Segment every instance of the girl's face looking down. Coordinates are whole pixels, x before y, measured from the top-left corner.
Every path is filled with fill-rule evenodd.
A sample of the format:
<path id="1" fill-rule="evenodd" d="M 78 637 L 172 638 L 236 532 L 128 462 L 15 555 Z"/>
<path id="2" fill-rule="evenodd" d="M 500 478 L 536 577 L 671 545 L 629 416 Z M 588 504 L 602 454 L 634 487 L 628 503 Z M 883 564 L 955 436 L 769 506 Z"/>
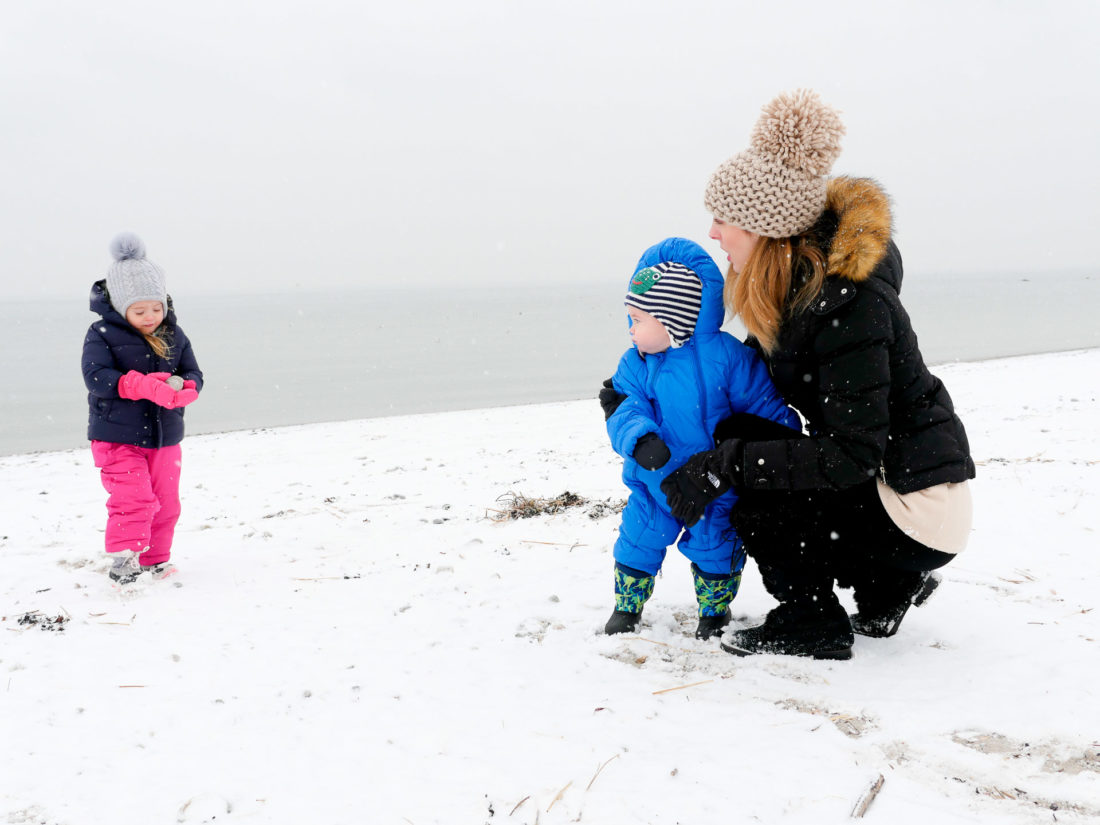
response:
<path id="1" fill-rule="evenodd" d="M 667 350 L 671 345 L 671 340 L 667 331 L 661 322 L 651 314 L 633 306 L 627 306 L 627 313 L 630 320 L 629 334 L 638 351 L 644 354 L 655 354 Z"/>
<path id="2" fill-rule="evenodd" d="M 164 305 L 159 301 L 148 300 L 135 302 L 127 309 L 125 319 L 134 327 L 145 334 L 151 334 L 164 320 Z"/>
<path id="3" fill-rule="evenodd" d="M 746 263 L 760 236 L 715 217 L 712 222 L 709 234 L 710 238 L 718 241 L 722 250 L 727 253 L 727 259 L 736 273 L 742 272 Z"/>

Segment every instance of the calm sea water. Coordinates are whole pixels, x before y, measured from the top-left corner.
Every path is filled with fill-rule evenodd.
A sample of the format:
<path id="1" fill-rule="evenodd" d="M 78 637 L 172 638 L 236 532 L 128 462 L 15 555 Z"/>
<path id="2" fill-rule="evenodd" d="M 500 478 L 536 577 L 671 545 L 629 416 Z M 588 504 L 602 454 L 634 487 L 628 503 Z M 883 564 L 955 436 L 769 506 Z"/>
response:
<path id="1" fill-rule="evenodd" d="M 173 295 L 179 321 L 191 339 L 207 380 L 202 398 L 186 412 L 189 434 L 393 415 L 592 398 L 629 344 L 618 284 L 596 289 L 579 287 L 467 289 L 207 296 Z M 1100 346 L 1100 329 L 1094 321 L 1100 302 L 1100 276 L 1045 276 L 1030 278 L 964 277 L 908 278 L 902 292 L 927 361 L 931 364 Z M 79 364 L 84 331 L 95 318 L 82 298 L 69 304 L 52 301 L 6 302 L 5 322 L 0 325 L 0 350 L 9 372 L 0 392 L 0 454 L 72 448 L 86 444 L 87 403 Z M 740 337 L 736 323 L 728 329 Z"/>

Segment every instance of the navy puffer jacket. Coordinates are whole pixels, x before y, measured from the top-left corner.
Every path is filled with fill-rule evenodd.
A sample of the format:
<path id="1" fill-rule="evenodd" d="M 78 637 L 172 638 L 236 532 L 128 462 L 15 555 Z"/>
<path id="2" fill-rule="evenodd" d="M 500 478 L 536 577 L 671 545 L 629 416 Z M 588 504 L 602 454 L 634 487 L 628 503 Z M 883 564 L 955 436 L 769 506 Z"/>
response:
<path id="1" fill-rule="evenodd" d="M 118 382 L 122 375 L 133 369 L 142 373 L 167 372 L 195 382 L 197 390 L 202 391 L 203 378 L 187 336 L 177 325 L 170 296 L 160 333 L 171 347 L 166 358 L 157 356 L 139 331 L 130 325 L 111 305 L 104 279 L 93 284 L 90 297 L 90 309 L 101 317 L 88 328 L 83 347 L 82 370 L 88 392 L 89 412 L 88 439 L 156 448 L 179 444 L 184 437 L 184 408 L 167 409 L 146 400 L 126 400 L 118 395 Z"/>

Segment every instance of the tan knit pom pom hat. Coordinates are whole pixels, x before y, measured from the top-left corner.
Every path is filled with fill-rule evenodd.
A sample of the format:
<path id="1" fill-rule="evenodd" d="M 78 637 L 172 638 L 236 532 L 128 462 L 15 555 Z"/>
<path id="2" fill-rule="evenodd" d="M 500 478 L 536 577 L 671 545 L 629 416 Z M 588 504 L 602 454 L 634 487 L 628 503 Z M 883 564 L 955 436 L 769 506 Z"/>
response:
<path id="1" fill-rule="evenodd" d="M 826 177 L 840 152 L 840 139 L 846 132 L 837 112 L 822 102 L 816 92 L 805 88 L 791 93 L 782 93 L 765 106 L 752 134 L 750 148 L 724 162 L 712 175 L 705 193 L 705 207 L 717 218 L 762 236 L 780 238 L 795 236 L 810 228 L 824 211 L 826 199 Z"/>

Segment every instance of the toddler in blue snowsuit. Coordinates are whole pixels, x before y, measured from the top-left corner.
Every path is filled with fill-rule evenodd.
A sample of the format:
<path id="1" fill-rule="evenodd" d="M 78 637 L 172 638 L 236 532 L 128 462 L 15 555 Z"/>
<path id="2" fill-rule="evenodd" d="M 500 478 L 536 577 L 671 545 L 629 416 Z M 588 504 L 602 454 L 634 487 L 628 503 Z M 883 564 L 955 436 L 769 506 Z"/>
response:
<path id="1" fill-rule="evenodd" d="M 719 633 L 730 620 L 729 604 L 737 593 L 745 558 L 740 539 L 730 525 L 730 511 L 737 497 L 729 490 L 709 504 L 702 520 L 689 528 L 672 516 L 660 482 L 696 452 L 714 448 L 713 432 L 719 422 L 736 413 L 747 413 L 798 429 L 798 417 L 780 398 L 761 359 L 752 350 L 720 328 L 724 319 L 723 276 L 707 252 L 690 240 L 670 238 L 645 251 L 632 276 L 625 301 L 633 346 L 622 356 L 610 388 L 617 404 L 605 404 L 608 431 L 614 450 L 624 458 L 623 479 L 630 491 L 615 547 L 615 610 L 604 630 L 609 634 L 635 631 L 669 546 L 675 543 L 691 561 L 700 619 L 695 635 L 703 640 Z"/>

